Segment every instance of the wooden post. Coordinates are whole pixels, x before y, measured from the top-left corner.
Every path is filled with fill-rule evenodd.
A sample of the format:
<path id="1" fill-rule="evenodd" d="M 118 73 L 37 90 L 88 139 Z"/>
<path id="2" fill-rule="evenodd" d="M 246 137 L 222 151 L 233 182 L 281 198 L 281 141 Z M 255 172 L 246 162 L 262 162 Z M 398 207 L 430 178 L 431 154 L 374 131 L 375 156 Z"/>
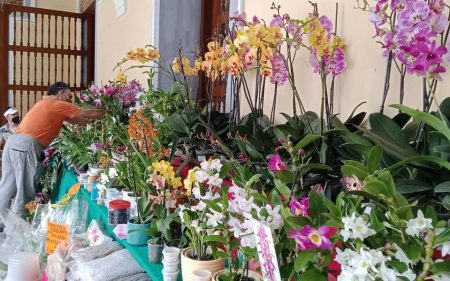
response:
<path id="1" fill-rule="evenodd" d="M 4 111 L 8 105 L 8 95 L 9 75 L 8 77 L 9 69 L 9 58 L 8 54 L 9 50 L 9 7 L 6 3 L 0 10 L 0 112 Z"/>
<path id="2" fill-rule="evenodd" d="M 94 25 L 94 15 L 87 12 L 82 15 L 84 16 L 82 30 L 82 50 L 84 54 L 82 58 L 82 73 L 81 88 L 87 88 L 89 84 L 91 84 L 94 80 L 94 60 L 95 62 L 94 53 L 94 44 L 95 40 Z"/>

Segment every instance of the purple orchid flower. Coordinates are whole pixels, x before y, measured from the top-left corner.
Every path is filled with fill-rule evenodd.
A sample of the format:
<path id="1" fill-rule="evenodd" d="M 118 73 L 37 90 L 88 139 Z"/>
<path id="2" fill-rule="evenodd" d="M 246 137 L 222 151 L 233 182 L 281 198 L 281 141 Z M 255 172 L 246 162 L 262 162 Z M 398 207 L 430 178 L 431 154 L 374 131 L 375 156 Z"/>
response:
<path id="1" fill-rule="evenodd" d="M 290 230 L 291 234 L 287 237 L 294 239 L 298 247 L 302 251 L 312 250 L 316 249 L 325 250 L 333 248 L 333 244 L 330 239 L 332 237 L 337 233 L 338 229 L 337 227 L 327 226 L 322 226 L 316 229 L 309 225 L 308 225 L 299 230 L 292 229 Z"/>
<path id="2" fill-rule="evenodd" d="M 282 161 L 281 157 L 277 154 L 270 156 L 268 162 L 268 168 L 274 172 L 276 173 L 286 168 L 286 164 Z"/>
<path id="3" fill-rule="evenodd" d="M 301 198 L 300 201 L 294 198 L 291 198 L 291 201 L 289 202 L 289 206 L 291 213 L 295 216 L 308 216 L 309 200 L 308 196 L 303 198 Z"/>

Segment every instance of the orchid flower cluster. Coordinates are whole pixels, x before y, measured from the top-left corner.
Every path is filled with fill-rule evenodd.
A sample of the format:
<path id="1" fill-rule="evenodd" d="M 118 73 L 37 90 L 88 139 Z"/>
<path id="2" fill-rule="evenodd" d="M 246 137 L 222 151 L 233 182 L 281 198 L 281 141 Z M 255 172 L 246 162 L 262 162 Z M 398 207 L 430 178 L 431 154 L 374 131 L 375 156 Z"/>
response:
<path id="1" fill-rule="evenodd" d="M 188 58 L 184 57 L 180 58 L 175 58 L 172 65 L 172 69 L 176 74 L 182 70 L 189 75 L 196 75 L 200 69 L 203 70 L 206 76 L 214 80 L 220 77 L 224 77 L 228 74 L 238 76 L 248 71 L 256 69 L 262 76 L 271 78 L 271 83 L 280 82 L 282 85 L 287 79 L 287 72 L 282 56 L 276 53 L 276 49 L 282 41 L 283 34 L 279 25 L 274 21 L 268 26 L 256 19 L 252 22 L 247 22 L 243 19 L 239 17 L 238 22 L 239 29 L 225 39 L 223 45 L 215 41 L 207 43 L 208 50 L 204 55 L 204 60 L 200 59 L 196 59 L 192 68 Z"/>
<path id="2" fill-rule="evenodd" d="M 100 87 L 96 85 L 91 85 L 91 87 L 81 93 L 80 98 L 83 104 L 86 105 L 108 107 L 108 108 L 112 106 L 116 103 L 123 107 L 128 107 L 133 106 L 136 102 L 137 96 L 145 90 L 137 80 L 133 80 L 128 83 L 122 83 L 118 84 L 114 83 L 110 83 Z"/>
<path id="3" fill-rule="evenodd" d="M 155 188 L 156 193 L 156 197 L 154 203 L 158 204 L 165 201 L 165 208 L 170 209 L 176 209 L 177 198 L 183 195 L 181 179 L 180 177 L 176 177 L 174 169 L 170 163 L 166 161 L 162 160 L 161 161 L 153 162 L 149 170 L 152 172 L 147 180 L 147 182 Z"/>
<path id="4" fill-rule="evenodd" d="M 390 1 L 384 0 L 377 0 L 374 6 L 370 8 L 370 21 L 374 24 L 377 37 L 381 38 L 383 47 L 385 50 L 385 57 L 391 52 L 394 59 L 397 59 L 405 66 L 408 73 L 414 73 L 420 76 L 431 74 L 435 77 L 447 70 L 441 65 L 445 60 L 444 58 L 448 51 L 441 40 L 441 34 L 445 31 L 449 23 L 447 16 L 443 13 L 446 7 L 444 0 L 434 0 L 430 1 L 418 0 L 394 0 Z"/>
<path id="5" fill-rule="evenodd" d="M 229 246 L 222 255 L 231 255 L 232 250 L 236 247 L 242 247 L 252 249 L 256 247 L 253 230 L 252 220 L 256 219 L 262 224 L 268 226 L 273 230 L 277 230 L 283 227 L 284 223 L 281 213 L 281 205 L 275 206 L 268 203 L 257 202 L 253 196 L 257 192 L 249 187 L 243 188 L 239 186 L 234 182 L 229 182 L 224 178 L 228 175 L 229 167 L 224 166 L 219 159 L 211 159 L 202 163 L 189 171 L 184 183 L 186 189 L 192 188 L 192 201 L 190 207 L 180 206 L 179 215 L 182 221 L 187 227 L 187 234 L 191 239 L 191 244 L 197 258 L 202 259 L 206 257 L 203 253 L 207 250 L 208 241 L 218 241 L 218 233 L 222 233 L 220 241 Z M 240 242 L 231 247 L 231 240 L 236 240 Z M 213 240 L 209 239 L 213 234 L 217 238 Z"/>
<path id="6" fill-rule="evenodd" d="M 100 182 L 104 185 L 109 183 L 113 181 L 114 179 L 114 178 L 118 177 L 118 173 L 116 169 L 112 167 L 110 168 L 109 169 L 107 174 L 106 171 L 101 173 L 100 180 Z"/>
<path id="7" fill-rule="evenodd" d="M 205 202 L 219 198 L 223 180 L 220 175 L 222 165 L 218 159 L 207 161 L 202 162 L 200 167 L 196 167 L 188 171 L 188 175 L 184 181 L 184 186 L 188 191 L 192 190 L 191 199 L 191 204 L 187 206 L 181 205 L 179 209 L 178 214 L 183 224 L 186 224 L 186 234 L 190 239 L 190 244 L 193 250 L 193 258 L 200 260 L 206 260 L 212 255 L 210 247 L 206 240 L 208 236 L 212 235 L 219 230 L 219 225 L 223 224 L 224 215 L 216 210 L 209 208 Z"/>
<path id="8" fill-rule="evenodd" d="M 416 217 L 400 223 L 404 227 L 401 231 L 407 236 L 403 238 L 404 241 L 398 241 L 395 236 L 388 241 L 380 248 L 374 248 L 370 247 L 371 243 L 367 243 L 367 239 L 375 239 L 377 232 L 372 226 L 373 219 L 376 215 L 368 211 L 370 218 L 365 214 L 359 215 L 354 212 L 349 216 L 342 218 L 343 228 L 340 232 L 341 236 L 347 247 L 343 250 L 336 248 L 337 254 L 335 259 L 337 263 L 341 265 L 341 272 L 337 280 L 354 280 L 355 276 L 360 280 L 424 280 L 429 277 L 429 272 L 423 270 L 424 264 L 439 263 L 444 261 L 437 260 L 433 261 L 433 256 L 431 256 L 436 250 L 441 250 L 441 256 L 445 258 L 449 254 L 450 244 L 448 240 L 448 235 L 442 235 L 444 228 L 434 228 L 432 219 L 424 216 L 423 212 L 419 209 Z M 411 244 L 422 245 L 428 250 L 430 256 L 423 258 L 419 253 L 413 253 L 405 241 L 409 241 Z M 450 275 L 444 272 L 436 272 L 432 280 L 446 280 Z M 384 225 L 398 231 L 395 227 L 386 221 Z"/>
<path id="9" fill-rule="evenodd" d="M 342 73 L 346 66 L 343 40 L 338 36 L 333 33 L 333 25 L 329 18 L 324 15 L 319 17 L 318 15 L 312 14 L 306 21 L 304 28 L 304 31 L 309 40 L 310 58 L 310 64 L 312 65 L 314 73 L 318 73 L 326 76 L 330 73 L 333 77 Z"/>

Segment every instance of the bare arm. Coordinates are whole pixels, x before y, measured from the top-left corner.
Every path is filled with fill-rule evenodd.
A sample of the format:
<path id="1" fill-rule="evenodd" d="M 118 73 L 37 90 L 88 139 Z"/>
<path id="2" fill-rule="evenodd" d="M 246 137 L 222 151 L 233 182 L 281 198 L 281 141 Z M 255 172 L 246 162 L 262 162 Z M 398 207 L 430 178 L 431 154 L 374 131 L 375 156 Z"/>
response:
<path id="1" fill-rule="evenodd" d="M 72 118 L 65 120 L 68 122 L 72 124 L 79 125 L 85 125 L 89 123 L 94 120 L 101 119 L 107 111 L 102 109 L 89 109 L 81 108 L 81 110 Z"/>

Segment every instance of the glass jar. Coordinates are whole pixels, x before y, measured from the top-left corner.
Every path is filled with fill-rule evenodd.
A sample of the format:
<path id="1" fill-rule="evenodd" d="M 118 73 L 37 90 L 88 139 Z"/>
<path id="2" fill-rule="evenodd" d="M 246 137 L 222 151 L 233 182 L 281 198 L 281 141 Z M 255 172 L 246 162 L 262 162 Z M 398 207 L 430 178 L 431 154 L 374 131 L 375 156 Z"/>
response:
<path id="1" fill-rule="evenodd" d="M 131 204 L 129 201 L 121 200 L 113 200 L 109 202 L 108 217 L 108 223 L 113 226 L 115 226 L 118 224 L 127 224 L 128 221 L 130 217 L 130 210 Z"/>

